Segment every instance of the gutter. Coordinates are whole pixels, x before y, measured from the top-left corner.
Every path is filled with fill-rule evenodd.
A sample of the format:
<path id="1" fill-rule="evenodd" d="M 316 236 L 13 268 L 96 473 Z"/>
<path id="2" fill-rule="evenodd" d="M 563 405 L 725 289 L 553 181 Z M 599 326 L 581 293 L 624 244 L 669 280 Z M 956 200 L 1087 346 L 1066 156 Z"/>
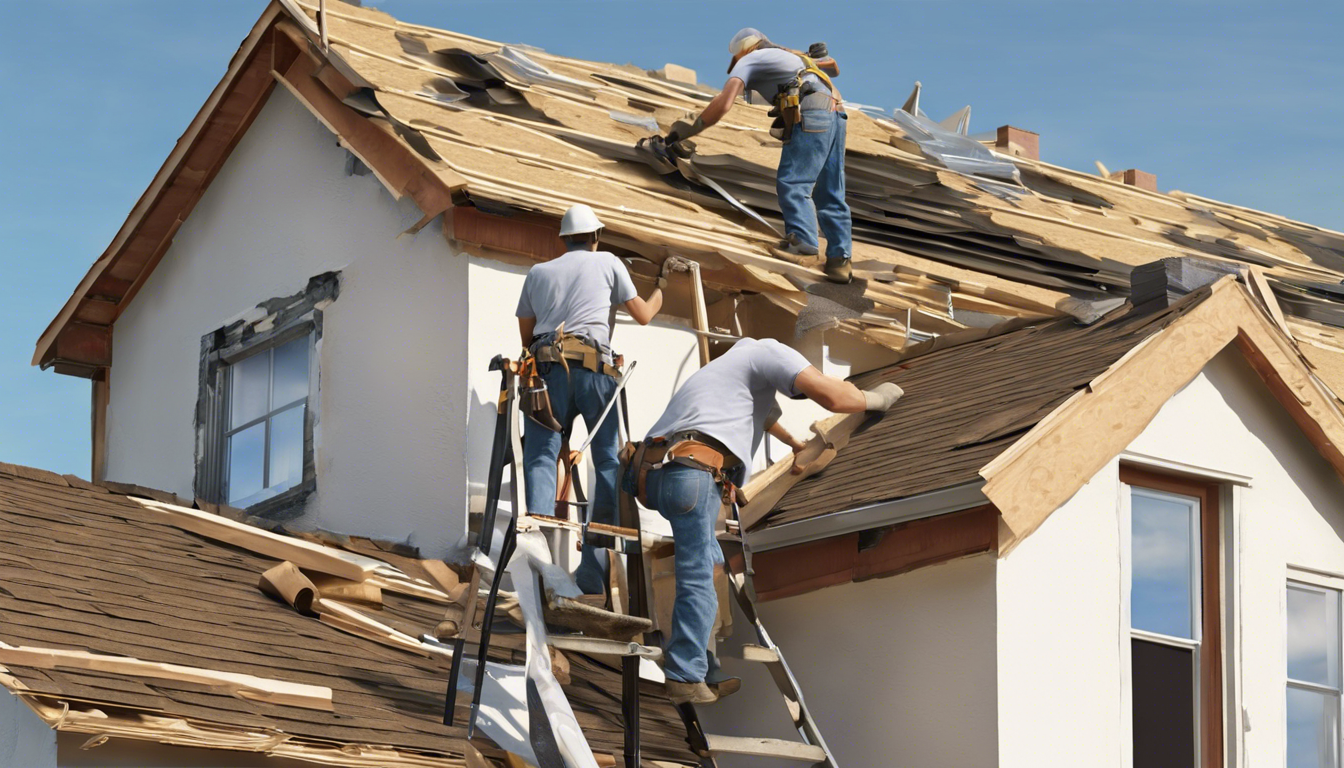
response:
<path id="1" fill-rule="evenodd" d="M 758 532 L 749 532 L 745 538 L 753 551 L 762 552 L 791 546 L 817 540 L 959 511 L 985 505 L 989 503 L 981 488 L 986 484 L 982 478 L 969 483 L 895 500 L 881 502 L 852 509 L 768 527 Z"/>

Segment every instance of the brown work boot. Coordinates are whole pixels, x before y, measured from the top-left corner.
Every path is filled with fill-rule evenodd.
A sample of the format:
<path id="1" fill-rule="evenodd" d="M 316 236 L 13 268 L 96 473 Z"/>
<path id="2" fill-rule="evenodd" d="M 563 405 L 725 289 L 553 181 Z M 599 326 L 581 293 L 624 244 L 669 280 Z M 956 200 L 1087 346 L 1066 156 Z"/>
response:
<path id="1" fill-rule="evenodd" d="M 673 704 L 683 704 L 687 703 L 699 705 L 706 704 L 712 704 L 718 700 L 719 695 L 703 682 L 686 683 L 668 678 L 666 682 L 666 690 Z"/>
<path id="2" fill-rule="evenodd" d="M 834 283 L 843 284 L 847 284 L 851 282 L 852 278 L 852 272 L 850 260 L 846 258 L 840 259 L 827 259 L 825 264 L 824 273 L 827 280 Z"/>
<path id="3" fill-rule="evenodd" d="M 817 266 L 820 262 L 819 249 L 815 246 L 802 243 L 796 234 L 791 233 L 778 245 L 771 249 L 771 253 L 778 258 L 785 261 L 807 267 Z"/>
<path id="4" fill-rule="evenodd" d="M 717 682 L 711 683 L 706 683 L 712 692 L 719 698 L 731 695 L 739 691 L 742 684 L 741 678 L 735 677 L 727 677 Z"/>

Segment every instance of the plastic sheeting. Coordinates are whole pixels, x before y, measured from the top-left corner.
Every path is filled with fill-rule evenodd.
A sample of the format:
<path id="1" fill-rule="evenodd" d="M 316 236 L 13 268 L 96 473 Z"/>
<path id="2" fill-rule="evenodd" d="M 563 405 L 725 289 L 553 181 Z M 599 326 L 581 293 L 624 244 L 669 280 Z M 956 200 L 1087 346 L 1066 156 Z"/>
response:
<path id="1" fill-rule="evenodd" d="M 923 115 L 918 115 L 898 109 L 889 120 L 899 126 L 908 138 L 916 143 L 925 155 L 952 170 L 969 175 L 1001 179 L 1020 184 L 1021 180 L 1017 168 L 1011 161 L 997 157 L 980 143 L 944 127 Z"/>
<path id="2" fill-rule="evenodd" d="M 506 45 L 493 53 L 481 54 L 479 58 L 484 59 L 505 75 L 517 81 L 533 85 L 544 85 L 584 93 L 591 93 L 592 87 L 578 80 L 553 73 L 545 67 L 535 62 L 521 50 L 515 47 Z"/>

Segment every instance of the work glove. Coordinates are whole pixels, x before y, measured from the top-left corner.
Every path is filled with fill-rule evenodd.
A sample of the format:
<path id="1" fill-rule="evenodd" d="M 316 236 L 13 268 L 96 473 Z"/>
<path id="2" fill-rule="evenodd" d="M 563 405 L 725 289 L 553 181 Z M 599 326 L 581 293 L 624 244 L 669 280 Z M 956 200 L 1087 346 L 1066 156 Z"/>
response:
<path id="1" fill-rule="evenodd" d="M 893 383 L 887 382 L 878 385 L 872 389 L 862 391 L 866 404 L 866 411 L 882 413 L 888 411 L 904 393 L 902 388 Z"/>

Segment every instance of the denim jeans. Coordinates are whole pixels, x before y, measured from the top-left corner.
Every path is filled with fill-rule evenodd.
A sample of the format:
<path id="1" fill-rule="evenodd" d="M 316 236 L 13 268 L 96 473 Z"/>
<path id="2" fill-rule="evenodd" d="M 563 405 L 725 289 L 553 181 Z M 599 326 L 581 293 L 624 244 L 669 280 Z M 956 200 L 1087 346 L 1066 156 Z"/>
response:
<path id="1" fill-rule="evenodd" d="M 608 375 L 591 371 L 571 362 L 568 372 L 559 363 L 541 363 L 538 368 L 547 386 L 554 416 L 566 430 L 580 414 L 586 424 L 590 430 L 616 391 L 617 381 Z M 523 467 L 528 511 L 540 514 L 554 514 L 557 478 L 557 464 L 563 436 L 525 418 Z M 596 485 L 590 497 L 592 514 L 590 522 L 618 525 L 617 488 L 619 469 L 619 431 L 616 411 L 612 409 L 590 445 L 596 476 Z M 608 565 L 605 550 L 585 545 L 575 579 L 580 589 L 586 594 L 604 594 L 608 582 Z"/>
<path id="2" fill-rule="evenodd" d="M 683 682 L 702 682 L 718 668 L 707 648 L 718 609 L 713 573 L 725 562 L 714 532 L 721 504 L 720 491 L 709 472 L 678 464 L 667 464 L 649 472 L 646 481 L 648 499 L 671 526 L 675 542 L 675 567 L 676 587 L 671 632 L 664 651 L 664 670 L 669 678 Z"/>
<path id="3" fill-rule="evenodd" d="M 847 119 L 845 114 L 824 109 L 806 109 L 801 112 L 801 122 L 795 126 L 790 139 L 783 147 L 777 174 L 777 195 L 786 225 L 786 234 L 796 234 L 802 243 L 818 246 L 817 223 L 827 240 L 826 259 L 849 259 L 852 254 L 852 221 L 850 209 L 845 199 L 844 161 Z"/>

